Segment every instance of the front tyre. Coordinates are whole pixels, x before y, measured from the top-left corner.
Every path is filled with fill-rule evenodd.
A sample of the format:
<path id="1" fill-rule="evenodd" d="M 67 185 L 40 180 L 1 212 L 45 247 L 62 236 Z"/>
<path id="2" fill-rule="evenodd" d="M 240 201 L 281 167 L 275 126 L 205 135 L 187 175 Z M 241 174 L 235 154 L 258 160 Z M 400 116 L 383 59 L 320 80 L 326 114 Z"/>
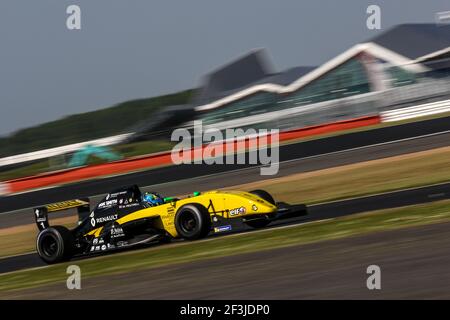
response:
<path id="1" fill-rule="evenodd" d="M 177 212 L 175 218 L 175 226 L 178 233 L 182 238 L 189 240 L 195 240 L 203 238 L 207 236 L 211 229 L 211 220 L 210 215 L 205 207 L 199 204 L 193 203 L 182 206 Z"/>
<path id="2" fill-rule="evenodd" d="M 55 226 L 42 230 L 38 235 L 36 245 L 38 254 L 43 261 L 49 264 L 51 264 L 69 260 L 72 256 L 74 245 L 74 241 L 73 237 L 71 233 L 68 229 L 63 226 Z"/>

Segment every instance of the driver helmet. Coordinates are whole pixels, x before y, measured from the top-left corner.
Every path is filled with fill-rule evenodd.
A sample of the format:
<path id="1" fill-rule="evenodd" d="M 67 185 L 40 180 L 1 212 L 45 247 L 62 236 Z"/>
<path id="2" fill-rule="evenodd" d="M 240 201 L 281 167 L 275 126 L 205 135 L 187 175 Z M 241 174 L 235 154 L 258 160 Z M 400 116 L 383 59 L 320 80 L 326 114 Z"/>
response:
<path id="1" fill-rule="evenodd" d="M 151 206 L 157 206 L 165 203 L 163 199 L 158 193 L 152 192 L 145 192 L 142 196 L 142 201 L 145 202 Z"/>

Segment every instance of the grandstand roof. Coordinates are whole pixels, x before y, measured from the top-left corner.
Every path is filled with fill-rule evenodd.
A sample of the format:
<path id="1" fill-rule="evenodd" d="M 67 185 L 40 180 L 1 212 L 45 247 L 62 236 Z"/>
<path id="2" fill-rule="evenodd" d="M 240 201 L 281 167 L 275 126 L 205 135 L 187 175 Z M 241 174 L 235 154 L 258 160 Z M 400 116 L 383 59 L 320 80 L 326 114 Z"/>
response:
<path id="1" fill-rule="evenodd" d="M 450 47 L 450 25 L 424 24 L 403 24 L 394 27 L 368 41 L 375 43 L 411 59 L 416 59 L 429 54 Z"/>
<path id="2" fill-rule="evenodd" d="M 450 25 L 420 24 L 402 24 L 394 27 L 364 43 L 357 44 L 319 67 L 296 67 L 280 73 L 274 73 L 266 66 L 270 65 L 265 50 L 253 51 L 242 58 L 234 61 L 205 77 L 204 85 L 198 97 L 194 102 L 198 111 L 213 109 L 255 93 L 261 91 L 277 93 L 290 92 L 297 90 L 362 52 L 366 52 L 377 58 L 413 72 L 424 72 L 430 69 L 426 65 L 418 63 L 436 55 L 442 55 L 448 52 L 450 45 Z"/>

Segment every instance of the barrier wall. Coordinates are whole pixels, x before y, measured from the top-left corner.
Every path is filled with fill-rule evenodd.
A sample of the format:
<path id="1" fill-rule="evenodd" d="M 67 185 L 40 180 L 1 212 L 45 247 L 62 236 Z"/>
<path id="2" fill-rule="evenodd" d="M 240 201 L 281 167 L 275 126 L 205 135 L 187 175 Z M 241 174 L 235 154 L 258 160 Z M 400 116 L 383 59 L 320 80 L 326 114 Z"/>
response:
<path id="1" fill-rule="evenodd" d="M 22 192 L 27 190 L 57 185 L 89 179 L 125 173 L 148 168 L 172 164 L 171 151 L 159 153 L 102 164 L 70 169 L 17 179 L 8 181 L 0 184 L 0 195 Z M 279 141 L 282 142 L 316 135 L 329 133 L 366 126 L 373 125 L 380 123 L 380 116 L 366 117 L 298 129 L 282 132 L 279 135 Z M 252 146 L 256 139 L 258 143 L 270 143 L 271 137 L 258 136 L 245 140 L 244 145 L 239 138 L 232 141 L 218 142 L 222 144 L 224 152 L 232 150 L 247 149 Z M 194 159 L 203 154 L 206 146 L 199 148 L 189 150 L 191 159 Z M 220 152 L 212 155 L 219 156 Z"/>
<path id="2" fill-rule="evenodd" d="M 432 115 L 441 113 L 450 112 L 450 100 L 444 100 L 415 106 L 397 109 L 381 112 L 380 117 L 381 115 L 382 122 L 388 122 L 405 120 L 419 117 Z"/>

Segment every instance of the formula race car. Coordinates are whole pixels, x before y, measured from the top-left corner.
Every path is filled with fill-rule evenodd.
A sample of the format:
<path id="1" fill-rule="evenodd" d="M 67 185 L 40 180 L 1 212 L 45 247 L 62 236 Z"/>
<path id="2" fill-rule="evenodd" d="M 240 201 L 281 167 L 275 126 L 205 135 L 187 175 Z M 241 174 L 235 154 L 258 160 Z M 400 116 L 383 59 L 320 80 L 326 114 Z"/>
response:
<path id="1" fill-rule="evenodd" d="M 238 191 L 223 191 L 195 192 L 191 195 L 182 199 L 167 197 L 163 198 L 156 193 L 143 192 L 135 185 L 109 193 L 91 211 L 88 199 L 79 199 L 55 203 L 34 209 L 35 218 L 39 231 L 37 238 L 37 251 L 42 260 L 49 264 L 68 260 L 74 256 L 101 253 L 157 241 L 167 242 L 174 238 L 193 240 L 204 238 L 211 232 L 215 233 L 229 231 L 240 221 L 253 228 L 261 228 L 267 226 L 271 221 L 305 215 L 307 210 L 305 205 L 289 205 L 285 203 L 276 203 L 270 194 L 262 190 L 255 190 L 250 192 Z M 78 224 L 74 229 L 70 230 L 63 226 L 49 226 L 48 213 L 77 207 L 78 215 Z"/>

